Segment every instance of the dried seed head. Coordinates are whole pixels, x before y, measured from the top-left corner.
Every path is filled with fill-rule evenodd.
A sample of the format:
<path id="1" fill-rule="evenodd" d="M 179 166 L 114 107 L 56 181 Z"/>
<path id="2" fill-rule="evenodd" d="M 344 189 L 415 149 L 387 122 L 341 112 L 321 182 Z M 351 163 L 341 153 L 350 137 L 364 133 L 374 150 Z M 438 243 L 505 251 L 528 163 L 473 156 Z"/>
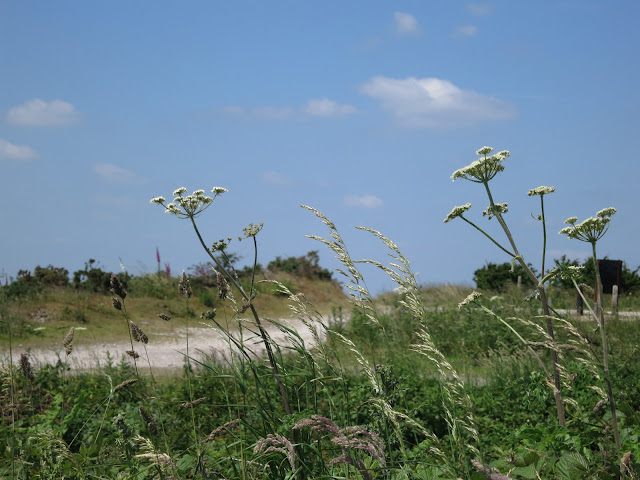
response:
<path id="1" fill-rule="evenodd" d="M 138 353 L 132 350 L 129 350 L 125 352 L 127 355 L 135 359 L 139 358 L 141 356 Z"/>
<path id="2" fill-rule="evenodd" d="M 122 310 L 122 304 L 120 300 L 118 298 L 112 297 L 112 304 L 114 308 L 118 310 Z"/>
<path id="3" fill-rule="evenodd" d="M 183 270 L 180 278 L 179 285 L 179 292 L 184 295 L 188 298 L 190 298 L 192 294 L 192 290 L 190 286 L 190 283 L 184 270 Z"/>
<path id="4" fill-rule="evenodd" d="M 165 314 L 161 313 L 156 315 L 163 320 L 167 321 L 171 320 L 171 317 Z"/>
<path id="5" fill-rule="evenodd" d="M 142 406 L 140 404 L 139 408 L 139 412 L 142 418 L 146 423 L 149 430 L 153 432 L 157 431 L 157 424 L 155 420 L 151 414 Z"/>
<path id="6" fill-rule="evenodd" d="M 226 280 L 222 274 L 220 272 L 216 271 L 216 285 L 218 289 L 218 294 L 219 298 L 223 300 L 227 298 L 228 292 L 228 285 Z"/>
<path id="7" fill-rule="evenodd" d="M 21 354 L 20 357 L 20 367 L 22 374 L 32 382 L 35 380 L 34 375 L 27 355 L 25 354 Z"/>
<path id="8" fill-rule="evenodd" d="M 149 340 L 146 334 L 132 321 L 130 321 L 131 333 L 135 341 L 140 342 L 147 344 Z"/>
<path id="9" fill-rule="evenodd" d="M 138 382 L 138 379 L 137 379 L 133 378 L 135 379 L 129 379 L 123 382 L 116 386 L 113 390 L 114 393 L 135 383 Z"/>
<path id="10" fill-rule="evenodd" d="M 73 349 L 74 327 L 71 327 L 67 334 L 64 338 L 62 343 L 65 348 L 66 354 L 67 356 L 70 355 Z"/>
<path id="11" fill-rule="evenodd" d="M 240 420 L 239 419 L 235 419 L 220 426 L 213 430 L 205 440 L 205 442 L 209 442 L 214 440 L 225 435 L 231 431 L 235 426 L 239 424 Z"/>
<path id="12" fill-rule="evenodd" d="M 206 400 L 206 397 L 202 397 L 202 398 L 197 399 L 190 402 L 186 402 L 180 405 L 182 409 L 183 408 L 191 408 L 198 405 Z"/>
<path id="13" fill-rule="evenodd" d="M 124 300 L 127 294 L 118 278 L 115 274 L 112 274 L 110 280 L 110 291 L 114 294 L 118 296 L 123 300 Z"/>

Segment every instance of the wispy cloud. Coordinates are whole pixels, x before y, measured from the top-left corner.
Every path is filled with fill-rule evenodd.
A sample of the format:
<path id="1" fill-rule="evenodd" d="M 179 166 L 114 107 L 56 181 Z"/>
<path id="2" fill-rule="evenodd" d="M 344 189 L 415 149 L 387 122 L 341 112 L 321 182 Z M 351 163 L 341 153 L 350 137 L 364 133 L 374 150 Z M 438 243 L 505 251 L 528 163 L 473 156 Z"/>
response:
<path id="1" fill-rule="evenodd" d="M 486 16 L 492 14 L 495 6 L 491 3 L 470 3 L 466 5 L 465 9 L 468 14 L 475 16 Z"/>
<path id="2" fill-rule="evenodd" d="M 30 147 L 26 146 L 22 146 L 13 144 L 6 140 L 0 138 L 0 160 L 12 160 L 25 161 L 34 159 L 39 157 L 38 153 Z"/>
<path id="3" fill-rule="evenodd" d="M 109 183 L 122 184 L 137 184 L 147 182 L 144 178 L 139 176 L 133 172 L 113 164 L 107 164 L 101 163 L 94 165 L 94 172 L 100 176 L 105 181 Z"/>
<path id="4" fill-rule="evenodd" d="M 517 110 L 513 105 L 498 99 L 460 88 L 446 80 L 435 78 L 415 78 L 397 79 L 378 76 L 360 87 L 361 92 L 378 100 L 384 110 L 388 111 L 403 125 L 413 127 L 436 128 L 446 129 L 471 126 L 482 121 L 512 119 L 517 117 Z"/>
<path id="5" fill-rule="evenodd" d="M 292 182 L 288 178 L 278 172 L 272 171 L 262 173 L 262 182 L 268 185 L 279 186 L 286 186 L 291 185 Z"/>
<path id="6" fill-rule="evenodd" d="M 69 125 L 78 122 L 81 115 L 77 112 L 72 104 L 61 100 L 55 100 L 48 102 L 38 99 L 32 99 L 20 105 L 11 108 L 7 114 L 7 121 L 11 124 L 25 126 L 60 126 Z"/>
<path id="7" fill-rule="evenodd" d="M 357 112 L 356 108 L 350 105 L 344 104 L 340 104 L 327 98 L 323 98 L 321 99 L 315 99 L 309 100 L 303 110 L 303 112 L 310 116 L 329 117 L 337 117 L 350 115 Z"/>
<path id="8" fill-rule="evenodd" d="M 399 12 L 394 12 L 394 22 L 397 33 L 404 35 L 411 35 L 415 36 L 420 35 L 421 31 L 418 23 L 415 17 L 409 13 Z"/>
<path id="9" fill-rule="evenodd" d="M 365 208 L 369 209 L 378 208 L 383 206 L 383 201 L 377 197 L 373 195 L 365 194 L 367 195 L 348 195 L 344 197 L 343 202 L 346 207 Z"/>
<path id="10" fill-rule="evenodd" d="M 478 31 L 478 27 L 474 25 L 464 25 L 456 27 L 454 31 L 453 36 L 457 38 L 462 37 L 468 37 L 475 36 Z"/>
<path id="11" fill-rule="evenodd" d="M 220 110 L 223 114 L 245 119 L 285 119 L 311 117 L 342 117 L 357 113 L 357 109 L 351 105 L 345 104 L 341 104 L 327 98 L 320 98 L 318 99 L 310 99 L 304 106 L 298 107 L 280 107 L 266 106 L 247 108 L 239 106 L 225 106 Z"/>

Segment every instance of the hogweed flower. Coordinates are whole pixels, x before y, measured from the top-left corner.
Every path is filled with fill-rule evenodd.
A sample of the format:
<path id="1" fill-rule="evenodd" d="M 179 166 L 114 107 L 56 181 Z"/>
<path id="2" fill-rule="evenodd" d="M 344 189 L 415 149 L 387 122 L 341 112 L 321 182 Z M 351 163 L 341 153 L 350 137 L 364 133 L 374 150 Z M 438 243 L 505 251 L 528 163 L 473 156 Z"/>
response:
<path id="1" fill-rule="evenodd" d="M 463 214 L 471 208 L 471 203 L 467 203 L 467 204 L 460 206 L 454 206 L 454 207 L 444 220 L 443 222 L 446 223 L 458 217 L 462 217 Z"/>
<path id="2" fill-rule="evenodd" d="M 489 205 L 486 210 L 483 211 L 483 216 L 488 216 L 489 220 L 494 217 L 498 213 L 502 214 L 508 212 L 508 203 L 495 203 L 493 206 Z"/>
<path id="3" fill-rule="evenodd" d="M 611 207 L 598 211 L 595 217 L 590 217 L 577 224 L 577 217 L 569 217 L 564 223 L 571 225 L 562 229 L 558 234 L 567 235 L 568 238 L 575 239 L 589 243 L 594 244 L 606 233 L 609 227 L 611 216 L 617 212 L 616 208 Z"/>
<path id="4" fill-rule="evenodd" d="M 479 155 L 484 156 L 473 162 L 469 165 L 454 172 L 451 177 L 452 181 L 461 178 L 477 183 L 487 183 L 499 173 L 504 170 L 503 161 L 510 156 L 510 152 L 505 150 L 490 156 L 487 155 L 493 151 L 493 147 L 484 147 L 475 152 Z"/>
<path id="5" fill-rule="evenodd" d="M 173 191 L 174 200 L 170 203 L 166 203 L 166 199 L 161 196 L 155 197 L 150 200 L 150 203 L 158 204 L 165 207 L 165 212 L 175 215 L 180 218 L 194 218 L 211 205 L 216 197 L 228 191 L 225 187 L 215 187 L 211 190 L 212 196 L 205 195 L 205 191 L 201 189 L 196 190 L 190 195 L 184 195 L 187 191 L 186 187 L 181 187 Z"/>
<path id="6" fill-rule="evenodd" d="M 555 191 L 555 187 L 541 186 L 538 187 L 530 190 L 529 190 L 527 194 L 529 196 L 534 196 L 538 195 L 540 196 L 551 193 Z"/>
<path id="7" fill-rule="evenodd" d="M 244 238 L 246 238 L 255 237 L 260 231 L 263 227 L 264 223 L 263 222 L 259 223 L 261 224 L 255 225 L 251 223 L 250 222 L 248 226 L 243 228 Z M 238 237 L 238 240 L 241 241 L 243 237 Z"/>

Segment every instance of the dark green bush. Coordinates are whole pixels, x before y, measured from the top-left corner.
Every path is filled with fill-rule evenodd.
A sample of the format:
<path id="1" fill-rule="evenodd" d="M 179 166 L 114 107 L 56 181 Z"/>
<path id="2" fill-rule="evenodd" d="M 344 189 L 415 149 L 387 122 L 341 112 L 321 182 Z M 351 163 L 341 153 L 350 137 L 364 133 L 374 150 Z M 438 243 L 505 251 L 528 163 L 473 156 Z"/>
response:
<path id="1" fill-rule="evenodd" d="M 284 259 L 279 256 L 274 260 L 269 263 L 267 268 L 272 271 L 281 271 L 293 274 L 312 278 L 316 278 L 327 281 L 332 279 L 332 272 L 327 269 L 320 267 L 318 263 L 319 259 L 318 251 L 309 251 L 306 255 L 299 257 L 289 257 Z"/>
<path id="2" fill-rule="evenodd" d="M 534 285 L 526 274 L 523 267 L 516 262 L 513 266 L 509 261 L 501 264 L 495 264 L 490 262 L 481 268 L 475 271 L 473 279 L 478 289 L 497 291 L 504 291 L 511 285 L 516 284 L 519 276 L 522 278 L 523 285 Z"/>

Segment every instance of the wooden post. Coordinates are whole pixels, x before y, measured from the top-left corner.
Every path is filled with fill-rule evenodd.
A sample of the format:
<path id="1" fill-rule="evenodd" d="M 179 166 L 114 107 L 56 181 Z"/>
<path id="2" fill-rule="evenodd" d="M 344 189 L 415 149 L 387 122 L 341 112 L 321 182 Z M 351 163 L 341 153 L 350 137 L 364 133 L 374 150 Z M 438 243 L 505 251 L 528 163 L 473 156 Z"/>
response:
<path id="1" fill-rule="evenodd" d="M 618 314 L 618 285 L 613 285 L 612 290 L 612 312 L 617 318 Z"/>
<path id="2" fill-rule="evenodd" d="M 584 311 L 584 303 L 580 293 L 582 291 L 582 287 L 578 287 L 580 288 L 580 292 L 576 292 L 576 304 L 577 314 L 581 316 L 583 315 Z"/>
<path id="3" fill-rule="evenodd" d="M 521 289 L 522 283 L 522 276 L 520 275 L 518 275 L 517 280 L 517 288 L 520 289 Z"/>

